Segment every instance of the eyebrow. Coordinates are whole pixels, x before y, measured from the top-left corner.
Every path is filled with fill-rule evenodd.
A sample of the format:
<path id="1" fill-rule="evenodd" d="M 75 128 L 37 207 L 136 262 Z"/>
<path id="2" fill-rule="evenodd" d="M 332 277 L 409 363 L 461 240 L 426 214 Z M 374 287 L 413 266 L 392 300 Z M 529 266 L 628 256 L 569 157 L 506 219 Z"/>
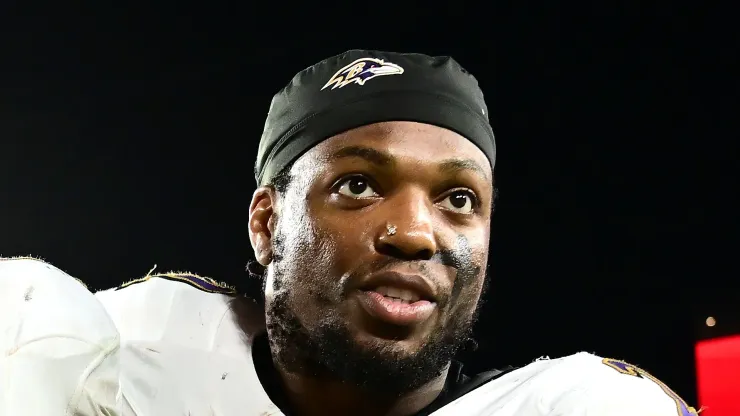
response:
<path id="1" fill-rule="evenodd" d="M 465 171 L 474 171 L 487 180 L 491 179 L 488 175 L 486 171 L 475 161 L 471 159 L 447 159 L 442 162 L 439 166 L 439 171 L 446 173 L 457 173 Z"/>
<path id="2" fill-rule="evenodd" d="M 335 161 L 340 159 L 354 157 L 363 159 L 370 163 L 380 166 L 391 167 L 395 165 L 396 161 L 394 157 L 384 152 L 371 148 L 359 146 L 349 146 L 338 150 L 329 156 L 329 161 Z"/>
<path id="3" fill-rule="evenodd" d="M 397 164 L 397 160 L 393 156 L 381 151 L 372 148 L 360 146 L 349 146 L 338 150 L 329 156 L 329 161 L 335 161 L 341 159 L 354 157 L 363 159 L 368 162 L 381 167 L 393 167 Z M 438 171 L 445 173 L 457 173 L 465 171 L 474 171 L 487 180 L 491 180 L 483 168 L 476 161 L 469 159 L 452 158 L 442 161 L 438 166 Z"/>

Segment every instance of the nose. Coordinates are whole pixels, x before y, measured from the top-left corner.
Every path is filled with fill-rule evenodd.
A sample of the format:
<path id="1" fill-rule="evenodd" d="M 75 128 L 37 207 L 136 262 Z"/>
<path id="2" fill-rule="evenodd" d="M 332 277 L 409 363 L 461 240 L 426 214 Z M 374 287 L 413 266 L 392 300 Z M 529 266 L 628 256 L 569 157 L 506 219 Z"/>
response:
<path id="1" fill-rule="evenodd" d="M 418 195 L 413 194 L 405 196 L 399 196 L 388 202 L 387 221 L 379 223 L 379 230 L 376 240 L 376 249 L 379 253 L 405 260 L 430 260 L 437 250 L 437 243 L 433 223 L 433 213 L 426 195 Z"/>

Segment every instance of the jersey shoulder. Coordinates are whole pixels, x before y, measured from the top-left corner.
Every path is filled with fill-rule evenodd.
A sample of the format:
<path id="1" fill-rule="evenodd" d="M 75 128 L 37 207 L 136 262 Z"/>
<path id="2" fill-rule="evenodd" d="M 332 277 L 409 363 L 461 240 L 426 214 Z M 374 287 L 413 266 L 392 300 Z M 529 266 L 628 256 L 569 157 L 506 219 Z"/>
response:
<path id="1" fill-rule="evenodd" d="M 209 277 L 201 276 L 197 274 L 189 272 L 168 272 L 159 274 L 148 274 L 141 278 L 129 281 L 112 290 L 119 291 L 138 284 L 147 282 L 154 279 L 161 279 L 185 284 L 206 293 L 210 293 L 228 295 L 237 295 L 236 289 L 232 286 Z"/>
<path id="2" fill-rule="evenodd" d="M 630 411 L 637 415 L 666 415 L 695 416 L 699 413 L 666 384 L 647 371 L 623 360 L 587 355 L 583 358 L 588 358 L 588 365 L 591 371 L 586 371 L 583 383 L 587 384 L 592 381 L 596 385 L 586 392 L 594 408 L 612 406 L 612 413 L 604 414 L 615 414 L 616 410 L 622 409 Z"/>
<path id="3" fill-rule="evenodd" d="M 0 352 L 0 410 L 3 415 L 35 415 L 70 414 L 81 415 L 118 414 L 119 403 L 118 388 L 119 337 L 115 326 L 100 303 L 81 281 L 46 262 L 32 257 L 0 258 Z"/>
<path id="4" fill-rule="evenodd" d="M 434 416 L 445 416 L 457 414 L 511 416 L 523 414 L 538 416 L 557 414 L 575 414 L 613 416 L 629 414 L 635 416 L 694 416 L 698 413 L 664 383 L 645 371 L 624 361 L 600 357 L 589 353 L 583 352 L 557 359 L 543 358 L 510 372 L 476 389 L 437 412 Z"/>
<path id="5" fill-rule="evenodd" d="M 545 383 L 541 387 L 544 395 L 549 396 L 554 408 L 565 414 L 583 412 L 608 416 L 627 414 L 638 416 L 697 416 L 697 411 L 686 403 L 680 396 L 660 380 L 641 368 L 622 360 L 602 357 L 582 352 L 558 360 L 542 375 Z"/>
<path id="6" fill-rule="evenodd" d="M 255 371 L 252 355 L 252 342 L 256 334 L 264 331 L 264 312 L 256 304 L 225 285 L 217 284 L 215 280 L 190 273 L 167 273 L 148 275 L 117 288 L 95 293 L 115 322 L 121 335 L 121 388 L 126 410 L 145 415 L 212 414 L 216 408 L 222 415 L 253 414 L 279 414 L 262 388 Z"/>
<path id="7" fill-rule="evenodd" d="M 116 288 L 97 292 L 95 295 L 104 306 L 116 325 L 121 335 L 122 342 L 151 341 L 160 341 L 205 347 L 231 308 L 231 303 L 237 293 L 234 288 L 210 278 L 187 272 L 170 272 L 159 274 L 151 274 L 128 282 Z"/>
<path id="8" fill-rule="evenodd" d="M 61 338 L 70 337 L 87 342 L 92 345 L 103 345 L 102 339 L 116 340 L 117 336 L 115 329 L 101 304 L 94 297 L 83 282 L 58 268 L 40 259 L 31 257 L 0 258 L 0 321 L 5 322 L 23 322 L 16 331 L 7 331 L 6 335 L 15 334 L 14 342 L 23 337 L 36 341 L 50 338 Z"/>

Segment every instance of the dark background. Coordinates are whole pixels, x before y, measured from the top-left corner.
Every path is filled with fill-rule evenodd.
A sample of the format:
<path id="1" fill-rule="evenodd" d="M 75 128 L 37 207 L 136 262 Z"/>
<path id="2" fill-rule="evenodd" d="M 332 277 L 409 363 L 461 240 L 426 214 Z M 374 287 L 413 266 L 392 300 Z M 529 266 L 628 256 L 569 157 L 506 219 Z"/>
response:
<path id="1" fill-rule="evenodd" d="M 156 263 L 159 271 L 188 270 L 229 282 L 248 277 L 243 268 L 252 254 L 247 235 L 248 202 L 254 189 L 252 163 L 271 97 L 298 71 L 326 57 L 357 47 L 452 55 L 479 79 L 487 99 L 498 144 L 497 180 L 502 193 L 493 222 L 491 264 L 493 282 L 477 333 L 482 348 L 469 358 L 474 369 L 510 364 L 522 365 L 542 355 L 559 356 L 583 350 L 632 362 L 654 373 L 691 402 L 696 403 L 693 346 L 696 337 L 738 332 L 737 249 L 737 129 L 730 125 L 739 106 L 733 25 L 717 11 L 690 9 L 674 3 L 577 7 L 508 3 L 399 6 L 386 3 L 339 3 L 323 6 L 197 4 L 135 7 L 26 5 L 22 8 L 3 3 L 0 53 L 0 255 L 39 255 L 99 290 L 145 274 Z M 708 314 L 717 317 L 718 327 L 697 331 Z"/>

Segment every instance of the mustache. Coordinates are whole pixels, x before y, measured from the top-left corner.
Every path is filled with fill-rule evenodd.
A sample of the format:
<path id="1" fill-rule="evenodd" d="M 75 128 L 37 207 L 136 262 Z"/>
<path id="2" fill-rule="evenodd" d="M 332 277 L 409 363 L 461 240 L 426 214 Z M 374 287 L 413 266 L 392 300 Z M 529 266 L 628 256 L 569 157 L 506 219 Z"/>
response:
<path id="1" fill-rule="evenodd" d="M 450 267 L 457 269 L 462 269 L 465 265 L 465 260 L 460 258 L 459 253 L 454 250 L 447 249 L 443 249 L 437 251 L 430 260 L 430 262 L 435 262 L 441 264 L 445 266 Z"/>
<path id="2" fill-rule="evenodd" d="M 458 270 L 464 268 L 465 264 L 465 259 L 461 259 L 459 254 L 452 250 L 443 249 L 436 252 L 431 258 L 422 260 L 405 260 L 388 256 L 376 259 L 366 265 L 367 271 L 376 272 L 395 266 L 404 266 L 416 269 L 423 275 L 426 270 L 429 263 L 434 263 L 453 268 Z"/>
<path id="3" fill-rule="evenodd" d="M 418 260 L 405 260 L 389 256 L 385 256 L 374 260 L 366 264 L 358 274 L 362 276 L 376 273 L 393 268 L 408 268 L 428 280 L 430 284 L 438 286 L 437 291 L 440 298 L 440 304 L 446 304 L 452 294 L 446 292 L 451 289 L 453 293 L 460 290 L 456 287 L 463 283 L 459 278 L 461 274 L 465 274 L 464 270 L 471 267 L 466 261 L 467 256 L 461 255 L 453 250 L 448 250 L 445 249 L 436 251 L 433 256 L 428 259 Z M 453 287 L 446 290 L 440 290 L 444 284 L 434 277 L 434 273 L 430 273 L 429 266 L 433 264 L 438 264 L 455 269 L 458 278 L 456 278 Z"/>
<path id="4" fill-rule="evenodd" d="M 458 235 L 456 243 L 452 249 L 439 249 L 427 260 L 405 260 L 393 257 L 384 257 L 371 262 L 365 271 L 377 272 L 395 265 L 408 267 L 415 269 L 433 285 L 441 286 L 445 285 L 432 277 L 428 271 L 427 266 L 431 263 L 437 263 L 454 269 L 457 273 L 449 294 L 438 286 L 437 291 L 440 296 L 440 305 L 445 305 L 449 302 L 456 301 L 461 295 L 463 288 L 473 282 L 477 277 L 482 269 L 481 265 L 477 264 L 473 257 L 471 247 L 466 237 L 462 235 Z"/>

